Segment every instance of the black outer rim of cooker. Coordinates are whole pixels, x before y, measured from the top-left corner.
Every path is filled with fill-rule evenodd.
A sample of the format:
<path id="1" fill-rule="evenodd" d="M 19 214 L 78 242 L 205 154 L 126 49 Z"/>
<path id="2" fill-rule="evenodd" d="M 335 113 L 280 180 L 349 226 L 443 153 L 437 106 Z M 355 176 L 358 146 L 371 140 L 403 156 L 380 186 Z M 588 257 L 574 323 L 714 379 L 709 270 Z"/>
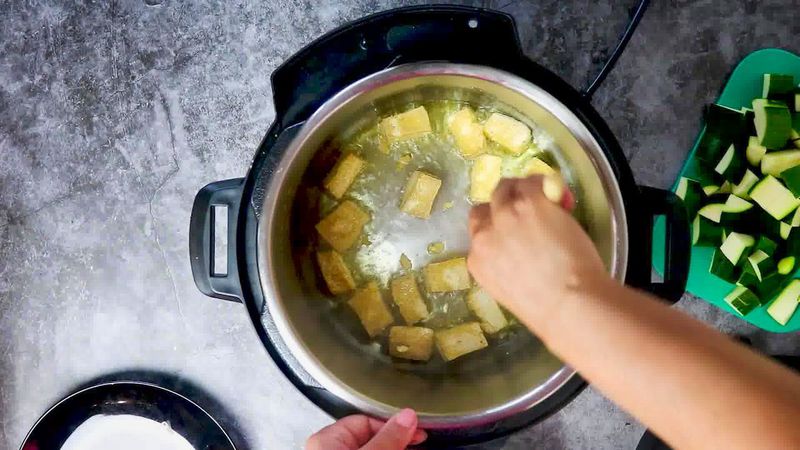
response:
<path id="1" fill-rule="evenodd" d="M 292 57 L 273 74 L 272 79 L 276 103 L 276 118 L 259 147 L 249 173 L 244 181 L 236 228 L 235 251 L 242 297 L 259 338 L 275 363 L 296 388 L 315 404 L 336 419 L 359 411 L 324 389 L 306 385 L 283 358 L 262 322 L 262 314 L 269 314 L 263 306 L 263 295 L 261 291 L 257 265 L 257 220 L 252 202 L 257 178 L 272 149 L 285 129 L 302 121 L 325 100 L 345 86 L 362 77 L 344 81 L 338 86 L 328 86 L 328 92 L 306 106 L 304 114 L 298 113 L 298 107 L 290 112 L 292 102 L 281 95 L 287 82 L 298 75 L 292 71 L 330 42 L 381 21 L 390 21 L 401 15 L 438 14 L 465 17 L 480 16 L 482 21 L 496 20 L 512 35 L 518 50 L 519 46 L 513 18 L 505 14 L 471 8 L 449 7 L 413 7 L 376 14 L 339 28 L 318 39 Z M 650 233 L 652 219 L 621 148 L 608 126 L 591 104 L 589 99 L 553 73 L 516 51 L 483 61 L 466 60 L 457 55 L 451 58 L 443 58 L 449 61 L 488 65 L 514 74 L 532 82 L 552 94 L 575 114 L 590 131 L 602 149 L 616 177 L 622 196 L 627 219 L 629 247 L 626 284 L 645 289 L 650 283 Z M 449 446 L 464 445 L 498 438 L 545 419 L 565 405 L 581 392 L 587 383 L 576 373 L 572 378 L 545 400 L 518 414 L 482 426 L 444 430 L 430 430 L 428 446 L 444 445 Z M 405 55 L 398 63 L 419 62 L 431 59 Z"/>

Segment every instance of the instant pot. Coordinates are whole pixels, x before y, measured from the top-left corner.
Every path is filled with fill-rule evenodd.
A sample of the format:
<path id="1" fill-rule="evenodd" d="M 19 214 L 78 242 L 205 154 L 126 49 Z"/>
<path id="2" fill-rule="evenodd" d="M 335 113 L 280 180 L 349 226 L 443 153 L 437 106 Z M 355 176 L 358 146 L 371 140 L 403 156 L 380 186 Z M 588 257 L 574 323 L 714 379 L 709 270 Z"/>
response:
<path id="1" fill-rule="evenodd" d="M 297 53 L 271 74 L 276 117 L 257 151 L 247 177 L 208 184 L 196 196 L 190 222 L 190 259 L 197 288 L 211 297 L 244 303 L 263 345 L 286 376 L 305 396 L 334 417 L 361 412 L 385 419 L 404 406 L 417 409 L 421 426 L 429 431 L 429 443 L 459 444 L 496 438 L 542 419 L 570 401 L 586 384 L 576 372 L 553 356 L 531 335 L 436 371 L 403 370 L 362 342 L 347 339 L 315 297 L 324 296 L 292 257 L 298 220 L 311 217 L 296 209 L 295 195 L 307 181 L 310 159 L 343 127 L 370 114 L 379 117 L 384 105 L 453 92 L 472 103 L 490 100 L 511 115 L 528 118 L 551 134 L 568 163 L 581 204 L 585 227 L 614 278 L 674 303 L 683 295 L 689 267 L 689 224 L 682 204 L 671 192 L 636 185 L 625 157 L 611 131 L 590 103 L 592 94 L 615 63 L 648 3 L 643 0 L 635 10 L 625 34 L 602 71 L 582 93 L 522 54 L 513 18 L 505 14 L 481 9 L 449 6 L 401 8 L 373 15 L 333 30 Z M 652 228 L 656 216 L 663 216 L 666 226 L 664 280 L 651 281 Z M 222 251 L 227 258 L 222 267 L 214 267 Z M 219 241 L 227 239 L 227 249 L 220 250 Z M 215 227 L 225 224 L 224 234 Z"/>

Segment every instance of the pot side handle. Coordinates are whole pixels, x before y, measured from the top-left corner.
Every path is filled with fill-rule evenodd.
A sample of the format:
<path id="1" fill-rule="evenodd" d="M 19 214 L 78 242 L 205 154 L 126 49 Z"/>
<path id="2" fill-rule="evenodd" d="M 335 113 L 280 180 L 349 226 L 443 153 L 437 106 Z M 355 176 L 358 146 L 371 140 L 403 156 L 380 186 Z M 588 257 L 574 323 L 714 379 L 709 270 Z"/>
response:
<path id="1" fill-rule="evenodd" d="M 189 252 L 193 277 L 196 285 L 201 292 L 212 297 L 230 301 L 242 302 L 242 292 L 239 280 L 235 245 L 237 221 L 244 179 L 238 178 L 211 183 L 202 188 L 195 197 L 190 219 L 189 240 Z M 220 224 L 228 226 L 226 236 L 216 236 L 215 231 L 216 215 L 221 212 L 221 207 L 227 208 L 227 215 Z M 215 258 L 217 250 L 226 252 L 227 262 L 225 268 L 215 267 Z M 227 248 L 220 248 L 224 242 Z"/>
<path id="2" fill-rule="evenodd" d="M 652 232 L 655 216 L 664 216 L 665 224 L 665 236 L 664 267 L 663 282 L 647 281 L 643 288 L 661 298 L 674 303 L 680 300 L 685 291 L 689 271 L 691 250 L 690 227 L 685 208 L 681 200 L 673 192 L 645 186 L 640 186 L 642 201 L 641 205 L 647 209 L 647 228 L 644 234 L 648 259 L 652 253 L 653 243 Z"/>
<path id="3" fill-rule="evenodd" d="M 284 128 L 305 119 L 327 99 L 348 85 L 366 76 L 399 64 L 423 60 L 444 60 L 456 63 L 502 66 L 522 58 L 522 52 L 513 18 L 504 13 L 469 7 L 450 5 L 427 5 L 392 9 L 359 19 L 322 36 L 301 50 L 275 70 L 271 78 L 276 116 Z"/>

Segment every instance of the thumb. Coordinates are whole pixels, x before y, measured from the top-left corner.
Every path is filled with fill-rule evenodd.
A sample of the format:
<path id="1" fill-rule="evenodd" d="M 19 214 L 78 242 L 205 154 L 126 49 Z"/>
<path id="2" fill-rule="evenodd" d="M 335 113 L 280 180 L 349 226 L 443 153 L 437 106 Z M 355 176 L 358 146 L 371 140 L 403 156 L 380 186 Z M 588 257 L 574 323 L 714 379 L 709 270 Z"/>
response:
<path id="1" fill-rule="evenodd" d="M 417 427 L 417 417 L 415 412 L 411 409 L 403 409 L 387 421 L 375 435 L 361 450 L 403 450 L 410 444 L 415 436 L 415 432 Z"/>

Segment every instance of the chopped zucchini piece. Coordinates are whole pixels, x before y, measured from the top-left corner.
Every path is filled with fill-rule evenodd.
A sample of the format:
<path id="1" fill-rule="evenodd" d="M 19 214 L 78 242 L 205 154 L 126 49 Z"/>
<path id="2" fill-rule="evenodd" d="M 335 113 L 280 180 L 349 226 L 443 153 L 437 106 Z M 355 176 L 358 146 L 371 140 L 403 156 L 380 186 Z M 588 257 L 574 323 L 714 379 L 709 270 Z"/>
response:
<path id="1" fill-rule="evenodd" d="M 736 266 L 730 262 L 726 256 L 718 249 L 716 249 L 713 254 L 711 264 L 709 268 L 709 273 L 731 283 L 736 283 L 738 276 Z"/>
<path id="2" fill-rule="evenodd" d="M 420 361 L 425 361 L 429 360 L 433 350 L 434 344 L 434 330 L 429 328 L 412 326 L 392 326 L 389 332 L 389 352 L 391 356 L 404 359 Z"/>
<path id="3" fill-rule="evenodd" d="M 466 354 L 488 347 L 488 343 L 485 338 L 480 325 L 476 322 L 470 322 L 444 330 L 439 330 L 435 332 L 435 342 L 439 352 L 445 361 L 451 361 Z"/>
<path id="4" fill-rule="evenodd" d="M 484 290 L 479 287 L 473 287 L 467 295 L 466 302 L 471 312 L 480 320 L 480 324 L 483 332 L 490 335 L 498 332 L 508 325 L 508 321 L 497 303 Z"/>
<path id="5" fill-rule="evenodd" d="M 723 240 L 721 237 L 722 235 L 723 229 L 716 223 L 703 216 L 697 215 L 693 221 L 692 230 L 693 235 L 692 240 L 692 244 L 696 246 L 706 246 L 711 247 L 720 245 Z"/>
<path id="6" fill-rule="evenodd" d="M 363 159 L 353 154 L 342 155 L 323 183 L 325 189 L 337 199 L 341 199 L 347 190 L 355 180 L 363 168 L 365 163 Z"/>
<path id="7" fill-rule="evenodd" d="M 479 123 L 472 109 L 468 107 L 464 107 L 452 115 L 449 119 L 448 128 L 452 135 L 459 150 L 464 157 L 469 158 L 475 157 L 485 151 L 486 141 L 483 130 L 483 126 Z"/>
<path id="8" fill-rule="evenodd" d="M 800 165 L 798 165 L 782 172 L 780 176 L 786 186 L 792 193 L 796 197 L 800 197 Z"/>
<path id="9" fill-rule="evenodd" d="M 559 173 L 552 167 L 544 161 L 537 157 L 534 157 L 526 163 L 523 172 L 526 176 L 537 175 L 558 175 Z"/>
<path id="10" fill-rule="evenodd" d="M 743 316 L 747 314 L 761 304 L 757 296 L 747 288 L 743 286 L 737 286 L 724 298 L 727 304 L 738 313 Z"/>
<path id="11" fill-rule="evenodd" d="M 706 185 L 702 188 L 704 193 L 706 196 L 710 196 L 715 194 L 719 191 L 720 187 L 719 185 L 709 184 L 711 185 Z"/>
<path id="12" fill-rule="evenodd" d="M 710 204 L 703 207 L 698 211 L 698 215 L 706 218 L 716 223 L 720 223 L 721 217 L 724 210 L 724 204 L 714 203 L 715 204 Z"/>
<path id="13" fill-rule="evenodd" d="M 423 105 L 408 111 L 385 118 L 378 125 L 379 129 L 389 144 L 399 141 L 413 138 L 424 135 L 431 132 L 432 130 L 428 114 Z"/>
<path id="14" fill-rule="evenodd" d="M 795 93 L 794 96 L 794 110 L 797 111 L 795 112 L 800 111 L 800 93 Z"/>
<path id="15" fill-rule="evenodd" d="M 527 148 L 531 141 L 532 134 L 530 128 L 520 121 L 508 116 L 498 113 L 493 113 L 488 119 L 484 126 L 484 132 L 489 139 L 499 144 L 512 154 L 516 155 L 520 154 Z"/>
<path id="16" fill-rule="evenodd" d="M 794 80 L 793 75 L 781 74 L 773 74 L 769 73 L 763 75 L 762 97 L 767 98 L 774 98 L 781 95 L 791 93 L 794 89 Z"/>
<path id="17" fill-rule="evenodd" d="M 773 217 L 778 220 L 782 219 L 792 212 L 800 205 L 800 201 L 773 176 L 767 176 L 756 185 L 751 192 L 751 199 Z"/>
<path id="18" fill-rule="evenodd" d="M 764 99 L 753 99 L 753 108 L 755 115 L 755 123 L 757 135 L 759 139 L 759 143 L 769 149 L 778 149 L 783 148 L 790 136 L 792 121 L 791 115 L 788 108 L 785 103 L 777 101 Z"/>
<path id="19" fill-rule="evenodd" d="M 429 314 L 428 309 L 419 291 L 418 286 L 413 274 L 410 273 L 393 279 L 390 284 L 391 295 L 400 313 L 404 320 L 408 325 L 412 325 L 426 318 Z"/>
<path id="20" fill-rule="evenodd" d="M 341 255 L 333 249 L 328 251 L 321 251 L 317 252 L 317 260 L 324 280 L 330 292 L 335 295 L 342 294 L 353 290 L 356 286 L 350 270 Z"/>
<path id="21" fill-rule="evenodd" d="M 782 239 L 785 240 L 789 239 L 791 231 L 792 231 L 792 226 L 789 224 L 781 221 L 779 224 L 780 228 L 779 229 L 779 234 Z"/>
<path id="22" fill-rule="evenodd" d="M 446 292 L 464 290 L 471 288 L 471 279 L 467 268 L 466 257 L 460 257 L 436 263 L 431 263 L 424 268 L 424 275 L 427 292 Z"/>
<path id="23" fill-rule="evenodd" d="M 757 275 L 750 269 L 746 266 L 739 277 L 736 283 L 738 285 L 746 287 L 751 290 L 755 290 L 761 282 Z"/>
<path id="24" fill-rule="evenodd" d="M 795 279 L 789 282 L 767 308 L 767 313 L 777 322 L 782 325 L 786 325 L 794 313 L 798 305 L 798 297 L 800 297 L 800 280 Z"/>
<path id="25" fill-rule="evenodd" d="M 348 301 L 348 305 L 352 308 L 359 318 L 366 332 L 371 338 L 376 336 L 394 322 L 391 312 L 384 302 L 377 284 L 375 281 L 371 281 L 364 287 L 356 291 L 352 298 Z"/>
<path id="26" fill-rule="evenodd" d="M 714 169 L 714 171 L 722 176 L 726 181 L 735 182 L 742 177 L 746 169 L 745 165 L 737 153 L 734 143 L 730 145 L 717 164 Z"/>
<path id="27" fill-rule="evenodd" d="M 720 222 L 723 226 L 732 225 L 736 226 L 751 222 L 749 212 L 755 211 L 754 205 L 751 203 L 732 194 L 728 196 L 720 217 Z"/>
<path id="28" fill-rule="evenodd" d="M 730 232 L 720 247 L 720 251 L 724 254 L 733 265 L 739 264 L 742 259 L 742 256 L 747 249 L 755 244 L 755 240 L 752 236 L 735 232 Z"/>
<path id="29" fill-rule="evenodd" d="M 369 220 L 369 215 L 358 207 L 354 202 L 347 200 L 343 202 L 317 224 L 316 228 L 320 235 L 336 250 L 340 252 L 344 252 L 353 246 L 358 239 L 364 226 Z"/>
<path id="30" fill-rule="evenodd" d="M 762 305 L 767 303 L 785 284 L 787 277 L 780 274 L 776 271 L 764 278 L 756 287 L 754 291 L 759 297 L 762 302 Z"/>
<path id="31" fill-rule="evenodd" d="M 744 212 L 752 208 L 753 204 L 750 202 L 741 198 L 734 194 L 732 194 L 727 197 L 725 204 L 723 204 L 723 212 L 735 213 L 739 213 Z"/>
<path id="32" fill-rule="evenodd" d="M 758 176 L 754 173 L 748 169 L 743 176 L 739 183 L 733 186 L 731 193 L 745 200 L 749 200 L 749 193 L 752 188 L 759 180 Z"/>
<path id="33" fill-rule="evenodd" d="M 495 155 L 484 154 L 476 158 L 470 171 L 470 191 L 469 196 L 472 201 L 478 203 L 483 203 L 489 201 L 494 190 L 502 177 L 502 158 Z"/>
<path id="34" fill-rule="evenodd" d="M 800 165 L 800 150 L 785 150 L 767 153 L 761 160 L 761 170 L 764 175 L 778 176 L 783 172 L 793 167 Z"/>
<path id="35" fill-rule="evenodd" d="M 675 193 L 683 202 L 687 212 L 687 217 L 694 217 L 698 210 L 699 210 L 703 195 L 703 190 L 698 182 L 682 176 L 680 179 Z"/>
<path id="36" fill-rule="evenodd" d="M 742 111 L 715 104 L 711 104 L 706 108 L 705 117 L 706 125 L 703 132 L 695 154 L 698 159 L 712 165 L 717 163 L 730 144 L 736 140 L 739 133 L 745 126 L 745 115 Z"/>
<path id="37" fill-rule="evenodd" d="M 794 270 L 796 262 L 796 258 L 793 256 L 788 256 L 783 258 L 778 262 L 777 267 L 777 272 L 782 275 L 788 275 Z"/>
<path id="38" fill-rule="evenodd" d="M 757 136 L 750 136 L 748 142 L 746 150 L 746 159 L 748 160 L 749 164 L 755 167 L 759 167 L 762 159 L 767 152 L 767 148 L 761 145 Z"/>
<path id="39" fill-rule="evenodd" d="M 761 236 L 757 241 L 754 247 L 754 251 L 761 251 L 772 257 L 777 249 L 777 243 L 769 238 L 765 236 Z"/>
<path id="40" fill-rule="evenodd" d="M 426 219 L 430 216 L 434 201 L 442 183 L 440 179 L 423 171 L 417 170 L 412 173 L 407 182 L 401 203 L 400 209 L 406 213 L 417 218 Z"/>
<path id="41" fill-rule="evenodd" d="M 731 182 L 727 181 L 724 181 L 716 193 L 717 194 L 730 194 L 732 191 L 732 186 Z"/>
<path id="42" fill-rule="evenodd" d="M 747 259 L 747 267 L 757 276 L 759 281 L 760 281 L 767 276 L 776 271 L 776 267 L 775 263 L 768 254 L 760 250 L 755 250 Z"/>
<path id="43" fill-rule="evenodd" d="M 792 219 L 790 223 L 792 227 L 800 227 L 800 208 L 798 208 L 794 213 Z"/>

